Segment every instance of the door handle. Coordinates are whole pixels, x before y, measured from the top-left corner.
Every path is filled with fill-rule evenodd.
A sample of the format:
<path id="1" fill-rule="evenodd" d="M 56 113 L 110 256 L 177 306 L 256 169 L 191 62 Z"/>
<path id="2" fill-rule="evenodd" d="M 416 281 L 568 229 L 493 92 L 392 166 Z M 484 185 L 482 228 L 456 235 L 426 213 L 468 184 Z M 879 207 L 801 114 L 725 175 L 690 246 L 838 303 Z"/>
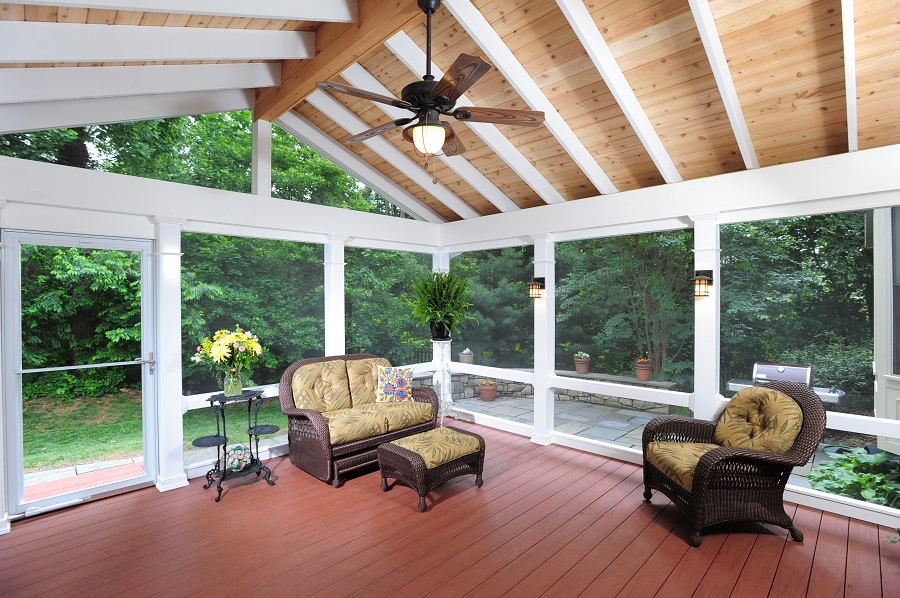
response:
<path id="1" fill-rule="evenodd" d="M 155 369 L 155 364 L 154 353 L 150 351 L 148 359 L 139 358 L 135 360 L 135 363 L 149 364 L 149 374 L 153 376 Z"/>

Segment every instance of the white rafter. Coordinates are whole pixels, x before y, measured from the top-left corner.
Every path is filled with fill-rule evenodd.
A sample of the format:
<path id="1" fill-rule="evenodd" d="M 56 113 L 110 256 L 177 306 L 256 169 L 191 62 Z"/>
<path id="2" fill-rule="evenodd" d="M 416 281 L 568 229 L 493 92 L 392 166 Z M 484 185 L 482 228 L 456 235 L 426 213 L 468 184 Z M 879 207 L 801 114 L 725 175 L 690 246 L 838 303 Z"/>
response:
<path id="1" fill-rule="evenodd" d="M 398 185 L 347 149 L 305 118 L 293 111 L 288 111 L 276 121 L 278 125 L 323 155 L 393 203 L 419 219 L 435 223 L 445 222 L 445 219 Z"/>
<path id="2" fill-rule="evenodd" d="M 37 68 L 12 68 L 0 69 L 0 103 L 34 102 L 137 95 L 176 93 L 230 89 L 251 89 L 278 85 L 280 81 L 280 66 L 275 63 L 240 63 L 234 64 L 178 65 L 79 67 Z"/>
<path id="3" fill-rule="evenodd" d="M 697 27 L 712 71 L 721 97 L 732 127 L 737 142 L 747 169 L 759 168 L 759 162 L 727 61 L 712 11 L 707 0 L 688 0 Z"/>
<path id="4" fill-rule="evenodd" d="M 617 190 L 606 174 L 588 150 L 556 110 L 550 101 L 481 13 L 469 0 L 445 0 L 444 4 L 473 40 L 485 53 L 519 95 L 531 108 L 545 113 L 545 124 L 573 160 L 600 192 L 606 194 L 615 193 Z"/>
<path id="5" fill-rule="evenodd" d="M 682 178 L 627 80 L 582 0 L 557 0 L 557 3 L 617 102 L 656 166 L 667 183 L 681 182 Z"/>
<path id="6" fill-rule="evenodd" d="M 502 133 L 494 124 L 486 123 L 466 122 L 467 126 L 501 159 L 547 203 L 560 203 L 566 201 L 546 179 Z M 426 55 L 405 32 L 401 30 L 385 42 L 386 47 L 417 76 L 421 76 L 421 70 L 425 62 Z M 475 105 L 464 93 L 457 101 L 458 106 Z M 437 80 L 443 76 L 443 72 L 432 62 L 432 73 Z"/>
<path id="7" fill-rule="evenodd" d="M 447 207 L 463 218 L 475 218 L 481 215 L 440 183 L 433 184 L 431 175 L 380 135 L 364 141 L 367 146 L 390 163 Z M 341 103 L 322 90 L 317 90 L 305 99 L 333 121 L 352 135 L 361 133 L 369 129 L 369 125 L 354 114 Z"/>
<path id="8" fill-rule="evenodd" d="M 252 109 L 255 101 L 254 90 L 221 90 L 217 91 L 182 93 L 160 94 L 106 98 L 36 102 L 20 104 L 0 104 L 0 134 L 142 120 Z"/>
<path id="9" fill-rule="evenodd" d="M 28 0 L 27 4 L 37 5 L 112 10 L 201 15 L 211 15 L 247 18 L 333 22 L 356 22 L 358 13 L 356 0 L 270 0 L 249 3 L 244 0 L 217 0 L 213 2 L 205 0 Z"/>
<path id="10" fill-rule="evenodd" d="M 518 210 L 518 206 L 501 191 L 463 156 L 453 156 L 439 155 L 438 158 L 502 212 Z M 342 72 L 341 76 L 352 85 L 361 89 L 388 96 L 393 96 L 392 92 L 383 85 L 358 63 L 354 63 Z M 394 120 L 411 117 L 412 112 L 377 102 L 371 102 Z"/>
<path id="11" fill-rule="evenodd" d="M 314 34 L 310 32 L 179 27 L 131 26 L 20 21 L 0 21 L 0 63 L 11 63 L 173 61 L 238 60 L 242 61 L 261 60 L 304 59 L 314 57 Z"/>
<path id="12" fill-rule="evenodd" d="M 847 124 L 848 128 L 848 150 L 852 152 L 858 151 L 859 147 L 858 138 L 858 121 L 857 98 L 856 70 L 854 0 L 841 0 L 843 39 L 843 50 L 845 75 Z"/>

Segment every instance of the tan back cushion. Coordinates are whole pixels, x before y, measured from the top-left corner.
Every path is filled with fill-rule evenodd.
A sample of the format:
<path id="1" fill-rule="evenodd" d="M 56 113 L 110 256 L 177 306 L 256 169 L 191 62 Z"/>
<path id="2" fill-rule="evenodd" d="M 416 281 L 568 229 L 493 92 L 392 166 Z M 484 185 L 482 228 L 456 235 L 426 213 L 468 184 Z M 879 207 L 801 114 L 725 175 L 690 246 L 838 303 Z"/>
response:
<path id="1" fill-rule="evenodd" d="M 801 408 L 792 398 L 781 392 L 774 389 L 754 386 L 743 389 L 736 394 L 726 408 L 716 428 L 713 441 L 723 446 L 746 448 L 782 453 L 787 452 L 792 446 L 802 427 L 803 417 Z"/>
<path id="2" fill-rule="evenodd" d="M 390 362 L 383 358 L 369 358 L 365 359 L 347 361 L 346 364 L 352 407 L 375 403 L 379 366 L 390 367 Z"/>
<path id="3" fill-rule="evenodd" d="M 311 409 L 321 412 L 350 408 L 352 406 L 346 364 L 345 360 L 333 360 L 308 364 L 297 369 L 292 377 L 292 389 L 295 406 L 302 409 Z"/>

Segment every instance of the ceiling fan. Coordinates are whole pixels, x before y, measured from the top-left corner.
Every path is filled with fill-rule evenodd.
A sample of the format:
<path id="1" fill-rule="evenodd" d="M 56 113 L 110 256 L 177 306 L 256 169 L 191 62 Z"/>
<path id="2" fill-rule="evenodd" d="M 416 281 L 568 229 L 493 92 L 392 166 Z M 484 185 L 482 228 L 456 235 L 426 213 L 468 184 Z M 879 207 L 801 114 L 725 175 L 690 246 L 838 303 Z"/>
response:
<path id="1" fill-rule="evenodd" d="M 539 111 L 493 108 L 466 107 L 454 108 L 456 100 L 490 69 L 491 65 L 479 57 L 461 54 L 440 80 L 436 82 L 431 72 L 431 26 L 432 16 L 440 6 L 440 0 L 417 0 L 418 7 L 426 14 L 427 37 L 426 72 L 421 81 L 413 82 L 403 88 L 399 99 L 328 81 L 316 83 L 318 87 L 333 92 L 346 94 L 408 110 L 415 114 L 411 117 L 398 119 L 370 129 L 344 140 L 345 144 L 356 143 L 387 132 L 399 127 L 405 127 L 402 134 L 404 139 L 413 143 L 420 154 L 433 155 L 441 151 L 446 155 L 458 155 L 466 150 L 449 124 L 440 120 L 440 115 L 449 116 L 461 121 L 465 121 L 524 126 L 539 126 L 544 120 L 544 113 Z"/>

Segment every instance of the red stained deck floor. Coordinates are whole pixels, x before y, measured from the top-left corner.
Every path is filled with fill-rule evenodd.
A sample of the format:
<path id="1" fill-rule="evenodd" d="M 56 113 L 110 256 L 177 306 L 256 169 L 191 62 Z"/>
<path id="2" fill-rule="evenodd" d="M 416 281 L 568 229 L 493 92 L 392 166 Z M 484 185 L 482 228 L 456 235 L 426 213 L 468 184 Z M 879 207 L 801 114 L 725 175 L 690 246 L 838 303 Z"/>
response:
<path id="1" fill-rule="evenodd" d="M 688 524 L 683 515 L 660 494 L 650 503 L 643 502 L 640 467 L 557 446 L 538 446 L 519 436 L 465 423 L 453 424 L 482 433 L 488 443 L 483 488 L 475 488 L 473 475 L 455 479 L 429 494 L 427 512 L 418 513 L 415 492 L 399 486 L 383 494 L 377 472 L 358 476 L 336 490 L 293 467 L 285 457 L 268 461 L 278 482 L 274 487 L 245 478 L 228 482 L 220 504 L 214 503 L 215 489 L 203 490 L 203 479 L 193 479 L 188 487 L 164 493 L 148 488 L 13 523 L 11 534 L 0 537 L 0 596 L 24 596 L 352 596 L 660 596 L 786 596 L 900 597 L 900 545 L 887 542 L 893 530 L 804 507 L 790 507 L 806 541 L 795 544 L 782 529 L 754 524 L 723 525 L 707 529 L 700 549 L 687 546 Z"/>

